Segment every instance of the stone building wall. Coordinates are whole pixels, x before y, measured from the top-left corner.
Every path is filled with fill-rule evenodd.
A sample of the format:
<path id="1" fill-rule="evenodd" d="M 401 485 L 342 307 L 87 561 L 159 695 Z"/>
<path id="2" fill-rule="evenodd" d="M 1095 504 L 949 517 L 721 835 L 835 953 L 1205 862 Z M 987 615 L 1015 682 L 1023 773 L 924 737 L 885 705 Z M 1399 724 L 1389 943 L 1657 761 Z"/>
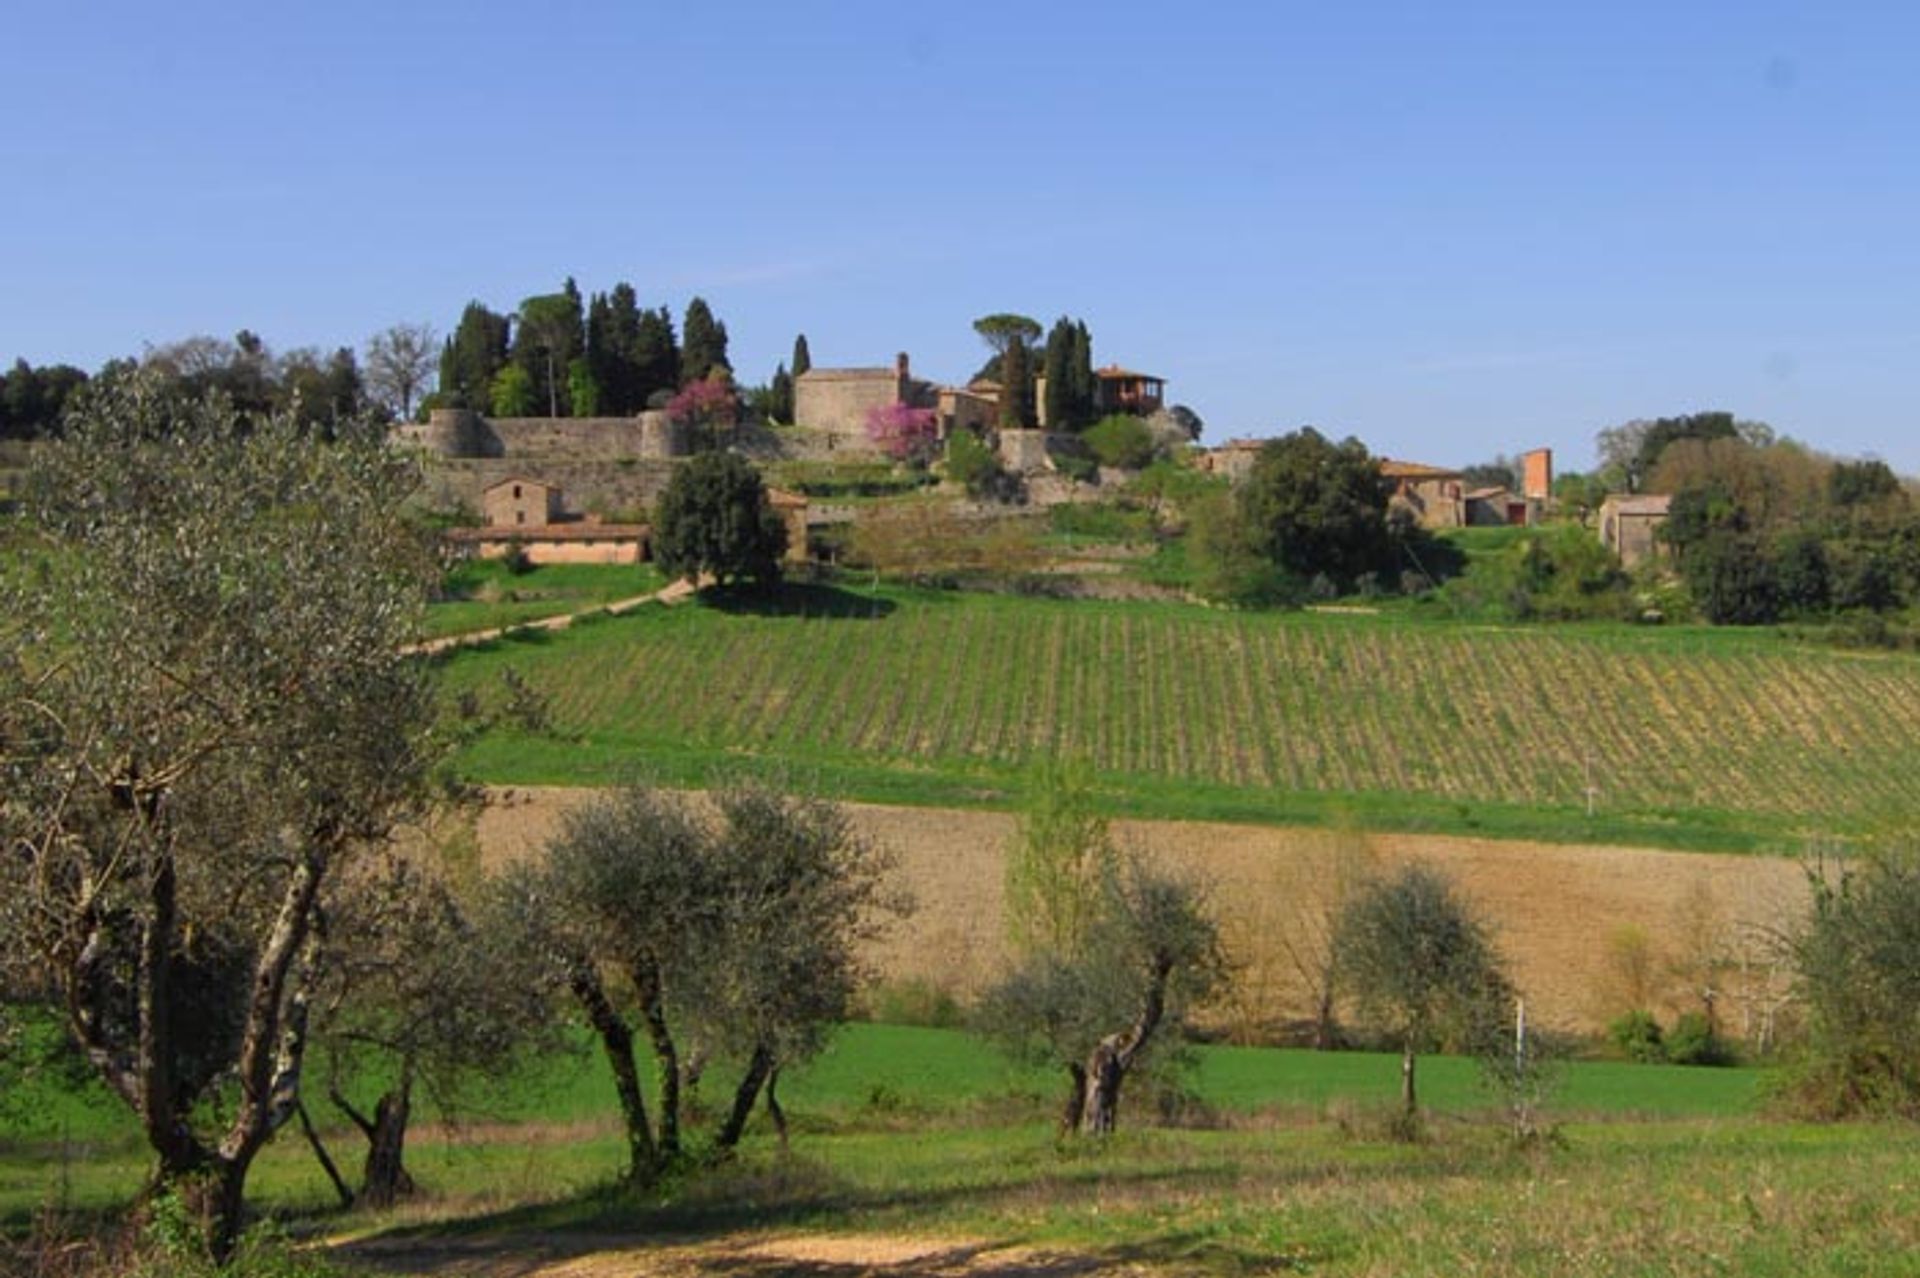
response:
<path id="1" fill-rule="evenodd" d="M 686 455 L 689 450 L 685 432 L 661 411 L 650 411 L 631 417 L 570 418 L 493 418 L 468 410 L 434 410 L 425 424 L 402 424 L 391 432 L 395 443 L 421 448 L 436 457 L 460 459 L 561 457 L 575 460 L 664 459 Z"/>
<path id="2" fill-rule="evenodd" d="M 673 461 L 638 459 L 615 461 L 544 459 L 537 464 L 540 479 L 562 491 L 561 508 L 555 511 L 555 517 L 641 515 L 650 510 L 675 470 Z M 525 461 L 509 458 L 443 459 L 425 469 L 421 500 L 429 509 L 463 509 L 479 514 L 485 489 L 501 481 L 523 475 L 529 467 Z"/>
<path id="3" fill-rule="evenodd" d="M 483 491 L 480 501 L 484 522 L 491 526 L 543 526 L 554 522 L 563 512 L 561 494 L 548 484 L 513 475 L 508 482 L 498 482 Z"/>
<path id="4" fill-rule="evenodd" d="M 911 392 L 906 375 L 897 369 L 874 368 L 870 369 L 812 369 L 795 380 L 795 420 L 798 425 L 828 432 L 845 445 L 867 446 L 865 429 L 868 412 L 907 400 Z"/>

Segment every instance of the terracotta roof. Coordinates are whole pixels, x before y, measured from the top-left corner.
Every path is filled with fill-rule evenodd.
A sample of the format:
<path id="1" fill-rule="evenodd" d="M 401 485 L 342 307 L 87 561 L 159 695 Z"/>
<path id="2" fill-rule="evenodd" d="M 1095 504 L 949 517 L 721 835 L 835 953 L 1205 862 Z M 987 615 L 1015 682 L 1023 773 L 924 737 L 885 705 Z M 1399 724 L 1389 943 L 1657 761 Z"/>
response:
<path id="1" fill-rule="evenodd" d="M 799 508 L 804 510 L 809 504 L 808 498 L 802 494 L 771 487 L 767 487 L 766 492 L 770 505 L 776 508 L 785 509 Z"/>
<path id="2" fill-rule="evenodd" d="M 1631 495 L 1623 494 L 1608 495 L 1602 505 L 1617 515 L 1642 516 L 1668 516 L 1673 498 L 1671 494 Z"/>
<path id="3" fill-rule="evenodd" d="M 1512 491 L 1504 486 L 1489 486 L 1468 491 L 1465 495 L 1467 500 L 1474 501 L 1486 501 L 1502 497 L 1514 499 L 1515 495 Z"/>
<path id="4" fill-rule="evenodd" d="M 1095 377 L 1104 380 L 1143 380 L 1163 383 L 1165 379 L 1157 376 L 1127 369 L 1115 364 L 1095 370 Z"/>
<path id="5" fill-rule="evenodd" d="M 490 525 L 449 529 L 446 534 L 447 539 L 458 542 L 627 540 L 644 539 L 650 535 L 650 526 L 641 524 L 613 524 L 578 521 L 558 524 L 534 525 Z"/>
<path id="6" fill-rule="evenodd" d="M 1214 451 L 1257 451 L 1263 448 L 1269 441 L 1264 439 L 1250 438 L 1238 438 L 1227 441 Z"/>
<path id="7" fill-rule="evenodd" d="M 1381 475 L 1393 479 L 1439 479 L 1460 477 L 1461 471 L 1419 463 L 1385 458 L 1380 458 L 1379 465 Z"/>

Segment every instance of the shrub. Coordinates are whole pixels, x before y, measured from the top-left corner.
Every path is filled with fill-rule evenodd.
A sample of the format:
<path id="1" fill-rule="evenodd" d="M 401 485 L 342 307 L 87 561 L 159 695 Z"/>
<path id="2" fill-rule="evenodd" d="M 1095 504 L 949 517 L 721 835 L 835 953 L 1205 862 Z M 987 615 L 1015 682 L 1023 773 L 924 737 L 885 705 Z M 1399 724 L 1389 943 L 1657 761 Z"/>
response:
<path id="1" fill-rule="evenodd" d="M 1920 853 L 1909 847 L 1882 852 L 1831 877 L 1816 866 L 1808 873 L 1813 895 L 1811 916 L 1792 946 L 1797 993 L 1806 1013 L 1806 1044 L 1785 1082 L 1784 1096 L 1799 1112 L 1822 1119 L 1874 1114 L 1920 1119 Z"/>
<path id="2" fill-rule="evenodd" d="M 1679 1017 L 1665 1038 L 1665 1056 L 1669 1063 L 1681 1065 L 1720 1066 L 1734 1063 L 1730 1045 L 1716 1033 L 1711 1023 L 1702 1012 L 1688 1012 Z"/>
<path id="3" fill-rule="evenodd" d="M 934 411 L 901 403 L 872 406 L 866 417 L 865 430 L 869 440 L 885 455 L 900 463 L 922 464 L 931 459 L 937 449 L 937 419 Z"/>
<path id="4" fill-rule="evenodd" d="M 881 984 L 871 989 L 864 999 L 864 1009 L 869 1019 L 876 1023 L 934 1028 L 959 1028 L 965 1024 L 966 1013 L 950 990 L 923 978 L 907 978 Z"/>
<path id="5" fill-rule="evenodd" d="M 1120 469 L 1136 470 L 1144 467 L 1153 460 L 1155 449 L 1152 431 L 1143 419 L 1127 414 L 1115 414 L 1104 419 L 1084 432 L 1083 438 L 1100 465 Z"/>
<path id="6" fill-rule="evenodd" d="M 973 431 L 958 428 L 949 436 L 946 453 L 946 473 L 951 480 L 964 486 L 971 494 L 978 495 L 990 487 L 999 473 L 998 462 L 991 447 Z"/>
<path id="7" fill-rule="evenodd" d="M 1666 1048 L 1661 1027 L 1651 1012 L 1641 1009 L 1628 1012 L 1608 1025 L 1607 1040 L 1631 1060 L 1642 1063 L 1658 1063 L 1666 1060 Z"/>

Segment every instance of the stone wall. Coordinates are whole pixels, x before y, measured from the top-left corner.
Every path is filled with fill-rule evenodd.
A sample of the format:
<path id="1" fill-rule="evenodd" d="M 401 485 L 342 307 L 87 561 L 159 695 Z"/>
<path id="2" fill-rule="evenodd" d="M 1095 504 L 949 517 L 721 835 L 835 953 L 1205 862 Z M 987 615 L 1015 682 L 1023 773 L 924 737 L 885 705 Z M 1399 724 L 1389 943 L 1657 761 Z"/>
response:
<path id="1" fill-rule="evenodd" d="M 486 541 L 477 544 L 476 556 L 482 559 L 504 559 L 518 552 L 529 565 L 571 564 L 630 565 L 641 563 L 644 558 L 642 541 L 636 537 L 611 537 L 604 540 L 549 540 L 537 539 Z"/>
<path id="2" fill-rule="evenodd" d="M 1054 467 L 1046 447 L 1047 433 L 1040 430 L 1012 430 L 1004 429 L 999 432 L 999 451 L 1002 467 L 1016 474 L 1025 474 L 1052 470 Z"/>
<path id="3" fill-rule="evenodd" d="M 444 409 L 431 412 L 428 423 L 396 426 L 391 435 L 396 443 L 420 448 L 437 457 L 456 459 L 517 458 L 563 458 L 577 460 L 664 459 L 686 455 L 689 450 L 684 431 L 659 410 L 628 417 L 572 418 L 492 418 L 468 410 Z"/>
<path id="4" fill-rule="evenodd" d="M 488 486 L 536 469 L 540 480 L 561 490 L 561 516 L 636 514 L 649 511 L 674 471 L 674 462 L 662 460 L 595 461 L 591 460 L 543 459 L 536 466 L 514 458 L 444 459 L 426 468 L 421 499 L 430 508 L 481 511 L 481 495 Z"/>

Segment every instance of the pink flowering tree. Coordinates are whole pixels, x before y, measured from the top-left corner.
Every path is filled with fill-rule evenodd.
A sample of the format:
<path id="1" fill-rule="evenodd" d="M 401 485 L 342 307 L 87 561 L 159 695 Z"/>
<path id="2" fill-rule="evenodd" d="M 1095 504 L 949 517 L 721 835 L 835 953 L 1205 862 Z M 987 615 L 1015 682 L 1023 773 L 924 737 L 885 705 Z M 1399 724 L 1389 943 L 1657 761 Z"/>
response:
<path id="1" fill-rule="evenodd" d="M 717 448 L 722 434 L 731 431 L 738 423 L 739 403 L 729 380 L 710 377 L 689 383 L 668 404 L 666 410 L 671 421 L 687 429 L 697 449 Z"/>
<path id="2" fill-rule="evenodd" d="M 899 462 L 924 465 L 935 454 L 937 442 L 936 413 L 930 409 L 912 407 L 903 403 L 872 407 L 867 414 L 866 431 L 868 438 L 881 452 Z"/>

